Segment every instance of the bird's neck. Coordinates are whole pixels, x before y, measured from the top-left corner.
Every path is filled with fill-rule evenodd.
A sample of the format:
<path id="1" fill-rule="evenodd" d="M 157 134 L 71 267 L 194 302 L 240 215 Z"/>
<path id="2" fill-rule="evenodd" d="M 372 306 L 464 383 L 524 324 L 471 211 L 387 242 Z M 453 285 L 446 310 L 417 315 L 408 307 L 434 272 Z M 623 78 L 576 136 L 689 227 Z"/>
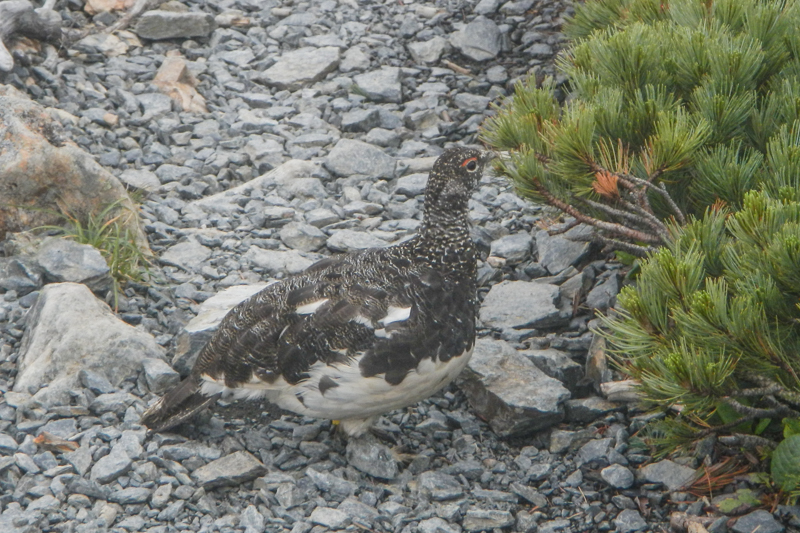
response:
<path id="1" fill-rule="evenodd" d="M 429 262 L 431 266 L 446 273 L 452 273 L 464 279 L 475 279 L 477 270 L 475 246 L 470 236 L 470 227 L 466 205 L 461 208 L 454 207 L 449 209 L 444 209 L 431 206 L 425 209 L 423 221 L 420 227 L 418 237 L 412 241 L 415 254 Z"/>

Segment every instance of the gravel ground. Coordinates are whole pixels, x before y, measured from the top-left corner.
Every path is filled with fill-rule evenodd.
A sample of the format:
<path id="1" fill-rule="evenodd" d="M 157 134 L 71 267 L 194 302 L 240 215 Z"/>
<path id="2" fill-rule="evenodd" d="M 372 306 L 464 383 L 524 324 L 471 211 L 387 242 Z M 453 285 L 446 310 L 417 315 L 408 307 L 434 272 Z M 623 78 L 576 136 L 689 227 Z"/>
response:
<path id="1" fill-rule="evenodd" d="M 33 99 L 78 117 L 65 125 L 72 139 L 131 187 L 145 191 L 141 212 L 152 250 L 159 256 L 156 284 L 128 286 L 118 305 L 121 318 L 149 333 L 172 355 L 183 326 L 197 314 L 203 301 L 228 287 L 280 278 L 323 255 L 395 242 L 414 232 L 419 222 L 424 176 L 436 155 L 452 143 L 475 144 L 479 124 L 490 114 L 489 103 L 505 95 L 522 76 L 554 74 L 553 59 L 564 39 L 559 30 L 572 5 L 565 1 L 412 2 L 192 0 L 169 2 L 118 38 L 87 37 L 65 50 L 46 48 L 38 55 L 18 58 L 18 66 L 0 81 L 26 91 Z M 703 516 L 708 501 L 678 490 L 700 461 L 656 462 L 631 437 L 649 418 L 621 407 L 593 407 L 575 383 L 567 383 L 577 401 L 564 424 L 532 436 L 502 440 L 478 416 L 455 385 L 427 401 L 383 417 L 378 425 L 388 440 L 343 441 L 329 422 L 298 417 L 258 403 L 221 404 L 174 433 L 147 436 L 137 419 L 153 399 L 152 380 L 173 378 L 172 370 L 157 368 L 116 388 L 94 373 L 84 371 L 71 408 L 27 410 L 11 394 L 27 312 L 40 292 L 5 291 L 0 306 L 0 442 L 0 522 L 6 532 L 183 531 L 255 532 L 349 530 L 442 533 L 466 531 L 666 531 L 673 510 Z M 481 295 L 500 281 L 528 281 L 550 275 L 536 231 L 548 214 L 512 194 L 505 180 L 485 175 L 470 204 L 475 236 L 482 250 Z M 591 339 L 588 310 L 555 331 L 481 328 L 481 336 L 502 338 L 518 348 L 558 348 L 583 367 Z M 179 56 L 185 59 L 208 111 L 184 111 L 152 83 L 161 64 Z M 585 247 L 579 249 L 581 273 L 562 266 L 558 283 L 573 279 L 596 287 L 613 278 L 615 291 L 594 296 L 612 304 L 621 269 Z M 791 508 L 775 514 L 756 510 L 733 524 L 726 516 L 708 523 L 708 531 L 783 531 L 776 517 L 796 528 Z M 257 189 L 243 185 L 293 158 L 317 163 L 305 182 L 265 180 Z M 80 32 L 114 23 L 117 14 L 86 15 L 79 1 L 58 2 L 65 23 Z M 43 430 L 82 445 L 68 454 L 33 440 Z"/>

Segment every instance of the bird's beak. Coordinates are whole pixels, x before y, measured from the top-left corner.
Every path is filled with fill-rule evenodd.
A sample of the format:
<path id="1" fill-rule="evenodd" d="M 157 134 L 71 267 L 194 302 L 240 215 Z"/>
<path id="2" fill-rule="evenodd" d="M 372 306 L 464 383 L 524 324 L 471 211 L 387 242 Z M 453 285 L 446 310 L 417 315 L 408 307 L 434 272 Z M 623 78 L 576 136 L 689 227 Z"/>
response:
<path id="1" fill-rule="evenodd" d="M 483 151 L 480 156 L 480 160 L 482 165 L 486 165 L 494 159 L 498 157 L 500 155 L 493 151 Z"/>

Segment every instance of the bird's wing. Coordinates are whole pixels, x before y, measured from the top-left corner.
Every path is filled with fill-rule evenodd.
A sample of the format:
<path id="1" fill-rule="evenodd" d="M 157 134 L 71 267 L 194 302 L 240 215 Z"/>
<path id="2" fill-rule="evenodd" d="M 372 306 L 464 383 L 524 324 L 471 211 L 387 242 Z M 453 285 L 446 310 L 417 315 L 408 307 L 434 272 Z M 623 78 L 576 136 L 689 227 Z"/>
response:
<path id="1" fill-rule="evenodd" d="M 366 377 L 381 375 L 391 384 L 396 384 L 424 358 L 445 361 L 460 354 L 470 347 L 474 336 L 474 296 L 469 289 L 448 281 L 440 274 L 429 268 L 416 269 L 408 260 L 387 258 L 377 261 L 363 255 L 325 259 L 302 274 L 270 286 L 241 304 L 226 316 L 217 332 L 201 353 L 194 372 L 233 388 L 254 382 L 267 388 L 278 381 L 295 384 L 307 379 L 309 369 L 316 364 L 336 365 L 358 359 L 361 374 Z"/>

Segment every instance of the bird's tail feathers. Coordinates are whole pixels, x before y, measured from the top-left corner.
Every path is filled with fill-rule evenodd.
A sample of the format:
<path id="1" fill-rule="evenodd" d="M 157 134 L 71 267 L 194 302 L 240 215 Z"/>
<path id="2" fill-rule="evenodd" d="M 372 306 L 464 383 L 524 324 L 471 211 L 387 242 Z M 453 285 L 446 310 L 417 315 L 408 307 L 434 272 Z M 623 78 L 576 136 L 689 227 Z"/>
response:
<path id="1" fill-rule="evenodd" d="M 169 429 L 187 420 L 204 408 L 214 402 L 220 397 L 221 393 L 209 395 L 201 393 L 200 381 L 196 375 L 190 375 L 146 410 L 142 417 L 141 422 L 151 430 L 159 432 Z"/>

